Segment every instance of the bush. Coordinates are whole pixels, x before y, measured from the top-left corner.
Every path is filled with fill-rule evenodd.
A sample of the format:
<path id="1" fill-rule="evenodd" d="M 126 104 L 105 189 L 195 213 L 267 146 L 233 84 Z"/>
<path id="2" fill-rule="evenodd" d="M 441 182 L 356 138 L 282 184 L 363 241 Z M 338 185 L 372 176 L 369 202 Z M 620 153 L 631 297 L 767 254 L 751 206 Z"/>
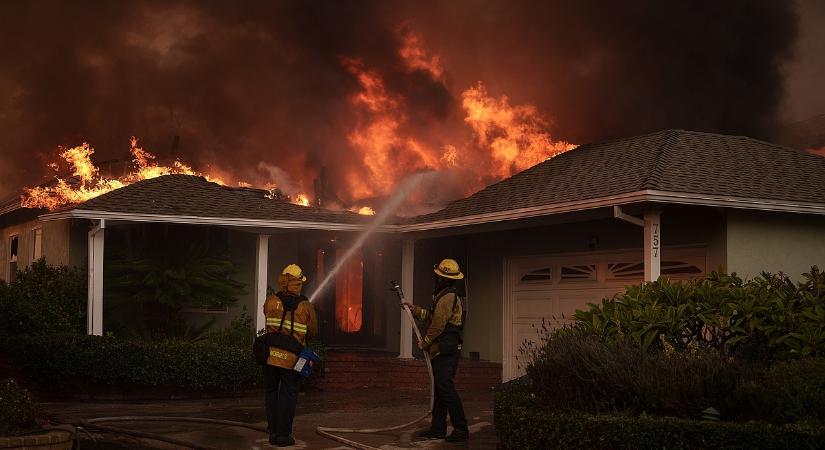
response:
<path id="1" fill-rule="evenodd" d="M 664 417 L 612 415 L 594 415 L 571 412 L 553 412 L 530 395 L 526 387 L 510 386 L 497 393 L 494 411 L 497 435 L 501 446 L 506 449 L 582 448 L 595 449 L 720 449 L 825 449 L 825 430 L 818 427 L 805 427 L 796 425 L 774 426 L 751 423 L 732 423 L 688 420 Z"/>
<path id="2" fill-rule="evenodd" d="M 124 385 L 148 387 L 155 386 L 175 387 L 194 390 L 211 390 L 232 391 L 257 384 L 260 379 L 261 370 L 252 357 L 250 349 L 205 342 L 121 340 L 112 336 L 51 335 L 49 336 L 12 338 L 1 344 L 6 355 L 10 359 L 40 387 L 58 389 L 79 383 L 87 384 Z"/>
<path id="3" fill-rule="evenodd" d="M 48 265 L 41 259 L 19 272 L 13 283 L 7 284 L 0 282 L 0 325 L 0 334 L 16 335 L 20 334 L 83 333 L 86 327 L 87 277 L 85 271 L 75 268 Z"/>
<path id="4" fill-rule="evenodd" d="M 620 340 L 604 342 L 595 336 L 585 334 L 578 330 L 565 330 L 546 335 L 541 345 L 528 352 L 533 359 L 526 369 L 533 393 L 550 410 L 574 410 L 592 413 L 614 412 L 619 411 L 635 415 L 645 413 L 697 419 L 706 408 L 712 407 L 721 412 L 723 418 L 733 419 L 738 412 L 736 393 L 742 384 L 753 380 L 756 375 L 755 368 L 747 362 L 733 360 L 708 352 L 679 353 L 649 352 Z"/>
<path id="5" fill-rule="evenodd" d="M 13 434 L 25 431 L 35 426 L 36 410 L 35 406 L 28 392 L 17 384 L 13 379 L 0 380 L 0 435 L 4 435 Z"/>
<path id="6" fill-rule="evenodd" d="M 713 273 L 703 280 L 673 283 L 664 278 L 656 282 L 628 287 L 624 293 L 575 314 L 576 327 L 604 338 L 621 338 L 629 340 L 641 349 L 670 347 L 678 351 L 685 351 L 692 347 L 717 351 L 721 353 L 761 360 L 825 354 L 825 275 L 815 265 L 809 273 L 803 274 L 804 282 L 795 285 L 786 275 L 763 273 L 761 277 L 745 282 L 736 276 Z"/>
<path id="7" fill-rule="evenodd" d="M 740 400 L 740 408 L 743 419 L 768 420 L 775 423 L 812 422 L 825 423 L 825 358 L 802 358 L 794 361 L 781 362 L 763 370 L 761 376 L 752 382 L 743 384 L 736 395 Z"/>

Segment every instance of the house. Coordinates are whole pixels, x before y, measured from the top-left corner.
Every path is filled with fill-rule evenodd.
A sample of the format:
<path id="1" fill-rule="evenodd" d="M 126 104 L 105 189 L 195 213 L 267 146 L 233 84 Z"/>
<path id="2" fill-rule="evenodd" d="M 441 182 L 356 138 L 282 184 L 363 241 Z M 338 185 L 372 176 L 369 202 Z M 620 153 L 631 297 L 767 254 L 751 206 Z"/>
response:
<path id="1" fill-rule="evenodd" d="M 764 270 L 797 276 L 816 264 L 825 265 L 825 158 L 745 137 L 670 130 L 618 140 L 583 145 L 490 186 L 435 213 L 384 224 L 337 276 L 335 287 L 317 299 L 326 344 L 383 350 L 409 359 L 413 354 L 411 324 L 401 315 L 386 288 L 389 280 L 399 278 L 408 297 L 423 305 L 430 303 L 432 265 L 443 257 L 456 258 L 467 274 L 468 320 L 465 332 L 464 356 L 501 363 L 505 380 L 519 375 L 518 350 L 524 339 L 533 339 L 543 319 L 559 325 L 580 308 L 621 291 L 626 286 L 661 276 L 688 280 L 718 269 L 752 278 Z M 194 176 L 170 175 L 126 186 L 65 210 L 42 214 L 35 219 L 27 211 L 8 211 L 2 217 L 6 277 L 15 256 L 18 267 L 31 259 L 23 259 L 23 249 L 34 256 L 37 238 L 47 261 L 77 263 L 87 257 L 77 242 L 86 239 L 89 257 L 89 332 L 98 334 L 106 329 L 102 319 L 104 273 L 110 248 L 152 239 L 170 240 L 209 236 L 222 242 L 242 269 L 242 281 L 251 288 L 240 304 L 259 312 L 269 284 L 275 283 L 277 271 L 288 262 L 298 261 L 309 275 L 308 292 L 371 219 L 354 214 L 308 208 L 265 199 L 261 191 L 222 187 Z M 262 328 L 263 318 L 258 314 L 256 325 Z M 234 311 L 216 313 L 230 318 Z M 39 239 L 34 232 L 38 225 L 42 230 Z M 60 238 L 49 237 L 51 228 Z"/>

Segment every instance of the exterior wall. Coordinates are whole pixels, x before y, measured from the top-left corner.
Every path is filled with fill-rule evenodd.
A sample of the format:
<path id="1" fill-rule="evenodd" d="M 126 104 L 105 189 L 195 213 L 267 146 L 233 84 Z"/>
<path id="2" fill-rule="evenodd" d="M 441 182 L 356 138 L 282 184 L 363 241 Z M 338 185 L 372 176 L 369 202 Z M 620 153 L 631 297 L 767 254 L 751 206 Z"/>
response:
<path id="1" fill-rule="evenodd" d="M 235 279 L 244 284 L 245 292 L 239 298 L 237 303 L 226 312 L 187 312 L 186 317 L 196 321 L 216 319 L 213 329 L 220 329 L 226 327 L 235 318 L 245 311 L 254 320 L 257 313 L 257 304 L 254 291 L 256 268 L 255 264 L 257 244 L 257 234 L 243 231 L 230 230 L 228 238 L 229 250 L 229 255 L 237 270 Z M 278 290 L 278 276 L 283 267 L 290 263 L 298 261 L 298 238 L 297 233 L 281 233 L 271 235 L 269 241 L 269 249 L 267 271 L 268 287 Z"/>
<path id="2" fill-rule="evenodd" d="M 33 262 L 33 248 L 34 244 L 33 229 L 38 228 L 42 229 L 41 242 L 41 254 L 48 264 L 57 265 L 79 265 L 76 260 L 72 258 L 72 237 L 73 227 L 71 221 L 67 220 L 49 221 L 41 221 L 31 217 L 28 217 L 20 221 L 7 221 L 0 232 L 2 237 L 0 244 L 0 279 L 7 281 L 9 265 L 9 238 L 14 235 L 18 235 L 18 257 L 17 268 L 21 270 Z M 83 251 L 85 256 L 85 247 Z"/>
<path id="3" fill-rule="evenodd" d="M 643 228 L 615 219 L 604 219 L 591 221 L 433 239 L 419 241 L 416 246 L 415 303 L 424 307 L 431 303 L 432 277 L 432 266 L 443 258 L 452 258 L 457 260 L 466 274 L 468 301 L 468 315 L 464 335 L 463 356 L 468 356 L 470 352 L 478 352 L 481 359 L 502 362 L 502 320 L 504 279 L 503 264 L 505 258 L 521 256 L 611 250 L 638 249 L 641 255 L 643 243 Z M 698 244 L 707 246 L 707 266 L 709 270 L 724 266 L 724 217 L 716 211 L 704 208 L 668 207 L 662 211 L 662 246 L 689 245 Z M 662 258 L 668 257 L 666 247 Z"/>
<path id="4" fill-rule="evenodd" d="M 727 216 L 727 265 L 729 270 L 747 278 L 758 276 L 762 271 L 787 273 L 792 279 L 801 280 L 801 274 L 809 271 L 812 265 L 817 265 L 821 268 L 825 267 L 825 217 L 796 214 L 763 213 L 746 211 L 730 211 Z"/>

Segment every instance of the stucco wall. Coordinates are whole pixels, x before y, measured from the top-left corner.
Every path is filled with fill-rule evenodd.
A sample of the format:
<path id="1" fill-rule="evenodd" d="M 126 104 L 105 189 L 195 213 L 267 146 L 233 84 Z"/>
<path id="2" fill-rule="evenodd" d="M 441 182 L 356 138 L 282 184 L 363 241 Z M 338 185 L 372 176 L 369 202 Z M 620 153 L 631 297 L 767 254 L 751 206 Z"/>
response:
<path id="1" fill-rule="evenodd" d="M 468 301 L 469 311 L 464 336 L 464 357 L 471 352 L 479 352 L 480 358 L 498 362 L 502 360 L 503 261 L 507 257 L 627 249 L 641 249 L 643 242 L 643 228 L 615 219 L 602 219 L 589 221 L 507 231 L 501 231 L 418 241 L 416 246 L 415 303 L 421 305 L 429 305 L 432 286 L 432 266 L 442 258 L 450 257 L 458 260 L 467 275 Z M 664 246 L 699 244 L 707 246 L 707 269 L 711 270 L 724 266 L 724 219 L 720 212 L 703 208 L 669 207 L 662 212 L 662 240 Z M 598 242 L 594 247 L 589 247 L 595 237 Z"/>
<path id="2" fill-rule="evenodd" d="M 9 245 L 11 236 L 18 235 L 18 259 L 17 266 L 21 270 L 33 262 L 33 247 L 34 243 L 33 230 L 38 226 L 42 231 L 41 239 L 42 255 L 48 264 L 57 265 L 71 265 L 74 261 L 70 258 L 71 238 L 71 224 L 69 220 L 50 221 L 44 222 L 34 219 L 13 223 L 6 223 L 2 230 L 2 242 L 0 246 L 2 250 L 2 259 L 0 259 L 0 278 L 6 280 L 9 263 Z"/>
<path id="3" fill-rule="evenodd" d="M 759 275 L 761 271 L 776 272 L 782 271 L 797 280 L 814 265 L 825 268 L 825 217 L 794 214 L 763 213 L 744 211 L 730 211 L 727 217 L 727 237 L 726 241 L 728 270 L 748 278 Z"/>

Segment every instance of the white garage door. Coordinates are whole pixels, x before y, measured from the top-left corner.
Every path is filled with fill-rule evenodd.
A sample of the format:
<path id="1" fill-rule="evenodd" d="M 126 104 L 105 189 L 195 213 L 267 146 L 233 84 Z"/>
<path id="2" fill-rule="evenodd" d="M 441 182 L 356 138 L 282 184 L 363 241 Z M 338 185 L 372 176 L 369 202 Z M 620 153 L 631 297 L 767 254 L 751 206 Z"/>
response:
<path id="1" fill-rule="evenodd" d="M 525 362 L 519 348 L 527 341 L 538 342 L 543 320 L 549 327 L 557 327 L 568 322 L 577 309 L 585 309 L 588 303 L 595 303 L 622 291 L 625 286 L 641 283 L 644 273 L 642 249 L 634 251 L 600 252 L 513 258 L 505 261 L 504 311 L 503 374 L 504 381 L 523 375 Z M 683 279 L 701 276 L 705 273 L 706 250 L 702 247 L 683 247 L 679 248 L 664 248 L 662 255 L 662 274 L 674 279 Z"/>

